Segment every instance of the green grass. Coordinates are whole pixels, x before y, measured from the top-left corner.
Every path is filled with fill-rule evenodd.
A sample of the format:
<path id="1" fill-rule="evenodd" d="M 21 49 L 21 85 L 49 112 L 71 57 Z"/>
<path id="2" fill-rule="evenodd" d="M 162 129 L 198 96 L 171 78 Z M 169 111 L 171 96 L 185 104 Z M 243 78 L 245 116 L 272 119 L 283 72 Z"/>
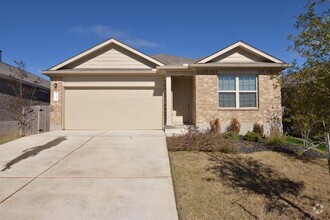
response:
<path id="1" fill-rule="evenodd" d="M 327 152 L 326 144 L 322 144 L 316 148 L 324 152 Z"/>
<path id="2" fill-rule="evenodd" d="M 300 139 L 290 136 L 286 136 L 285 138 L 288 144 L 289 143 L 295 145 L 302 145 L 303 143 L 304 142 Z"/>
<path id="3" fill-rule="evenodd" d="M 288 144 L 289 143 L 295 145 L 303 145 L 303 141 L 301 139 L 290 136 L 286 136 L 285 138 Z M 321 151 L 325 152 L 327 151 L 326 146 L 325 144 L 322 144 L 319 146 L 315 148 Z"/>

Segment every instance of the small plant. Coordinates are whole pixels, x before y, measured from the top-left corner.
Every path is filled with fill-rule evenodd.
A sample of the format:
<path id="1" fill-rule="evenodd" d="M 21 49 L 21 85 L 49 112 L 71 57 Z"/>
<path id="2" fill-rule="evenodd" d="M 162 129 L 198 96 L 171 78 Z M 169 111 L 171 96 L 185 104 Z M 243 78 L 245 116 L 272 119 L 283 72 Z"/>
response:
<path id="1" fill-rule="evenodd" d="M 228 131 L 231 131 L 237 134 L 239 134 L 241 126 L 241 125 L 238 120 L 237 118 L 232 118 L 231 121 L 230 125 L 228 129 Z"/>
<path id="2" fill-rule="evenodd" d="M 229 140 L 222 137 L 218 137 L 217 140 L 217 144 L 213 147 L 213 151 L 217 152 L 228 153 L 236 153 L 238 152 L 238 148 L 236 144 L 233 142 Z"/>
<path id="3" fill-rule="evenodd" d="M 261 142 L 262 140 L 262 138 L 260 134 L 256 132 L 249 132 L 251 131 L 247 132 L 245 136 L 244 135 L 244 140 L 250 141 L 253 142 Z"/>
<path id="4" fill-rule="evenodd" d="M 224 136 L 225 138 L 235 142 L 237 142 L 239 139 L 238 133 L 237 133 L 233 131 L 229 131 L 225 132 Z"/>
<path id="5" fill-rule="evenodd" d="M 266 116 L 265 125 L 268 129 L 267 130 L 266 128 L 267 132 L 266 136 L 282 136 L 282 132 L 283 128 L 282 125 L 281 114 L 280 110 L 275 108 L 273 106 L 267 110 Z"/>
<path id="6" fill-rule="evenodd" d="M 219 118 L 217 118 L 215 119 L 210 121 L 209 123 L 210 129 L 210 133 L 216 134 L 221 132 L 219 131 L 221 130 Z"/>
<path id="7" fill-rule="evenodd" d="M 264 134 L 264 130 L 263 125 L 258 123 L 254 123 L 253 126 L 253 132 L 257 133 L 262 137 Z"/>
<path id="8" fill-rule="evenodd" d="M 282 136 L 278 135 L 273 135 L 269 136 L 266 140 L 266 142 L 268 145 L 275 146 L 283 146 L 287 144 L 287 143 L 286 139 Z"/>

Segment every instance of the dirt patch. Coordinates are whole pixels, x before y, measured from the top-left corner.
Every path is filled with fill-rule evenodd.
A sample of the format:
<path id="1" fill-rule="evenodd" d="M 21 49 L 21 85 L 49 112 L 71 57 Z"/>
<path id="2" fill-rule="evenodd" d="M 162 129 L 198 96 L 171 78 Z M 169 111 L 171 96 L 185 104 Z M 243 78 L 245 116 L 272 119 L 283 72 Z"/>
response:
<path id="1" fill-rule="evenodd" d="M 330 215 L 330 189 L 329 185 L 330 177 L 325 159 L 317 159 L 310 161 L 299 160 L 276 152 L 266 151 L 248 154 L 232 154 L 195 152 L 170 152 L 170 159 L 177 204 L 180 219 L 296 219 L 313 218 L 328 219 Z M 321 211 L 319 204 L 323 206 Z"/>

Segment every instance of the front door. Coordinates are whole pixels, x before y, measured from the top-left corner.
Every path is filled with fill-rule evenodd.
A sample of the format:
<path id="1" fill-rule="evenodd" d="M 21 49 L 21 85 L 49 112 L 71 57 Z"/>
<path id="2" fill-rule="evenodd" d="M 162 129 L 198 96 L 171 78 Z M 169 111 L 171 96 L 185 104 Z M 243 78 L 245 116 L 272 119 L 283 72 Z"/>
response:
<path id="1" fill-rule="evenodd" d="M 173 123 L 176 124 L 191 124 L 192 122 L 192 77 L 190 76 L 172 76 L 172 81 L 173 103 Z"/>

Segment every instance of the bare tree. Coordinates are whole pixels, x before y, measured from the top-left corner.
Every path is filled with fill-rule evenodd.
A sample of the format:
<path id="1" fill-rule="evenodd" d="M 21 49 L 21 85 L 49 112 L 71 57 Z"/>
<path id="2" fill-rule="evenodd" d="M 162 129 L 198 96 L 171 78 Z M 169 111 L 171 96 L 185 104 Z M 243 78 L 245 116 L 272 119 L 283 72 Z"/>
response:
<path id="1" fill-rule="evenodd" d="M 15 64 L 17 65 L 17 71 L 12 71 L 9 80 L 5 82 L 11 90 L 11 95 L 4 96 L 1 101 L 3 106 L 7 111 L 8 117 L 12 120 L 17 121 L 19 131 L 21 136 L 25 136 L 27 131 L 31 126 L 32 122 L 34 119 L 34 111 L 32 107 L 35 103 L 34 101 L 37 88 L 36 86 L 40 83 L 40 78 L 31 79 L 28 74 L 25 70 L 26 66 L 24 62 L 15 60 Z"/>

